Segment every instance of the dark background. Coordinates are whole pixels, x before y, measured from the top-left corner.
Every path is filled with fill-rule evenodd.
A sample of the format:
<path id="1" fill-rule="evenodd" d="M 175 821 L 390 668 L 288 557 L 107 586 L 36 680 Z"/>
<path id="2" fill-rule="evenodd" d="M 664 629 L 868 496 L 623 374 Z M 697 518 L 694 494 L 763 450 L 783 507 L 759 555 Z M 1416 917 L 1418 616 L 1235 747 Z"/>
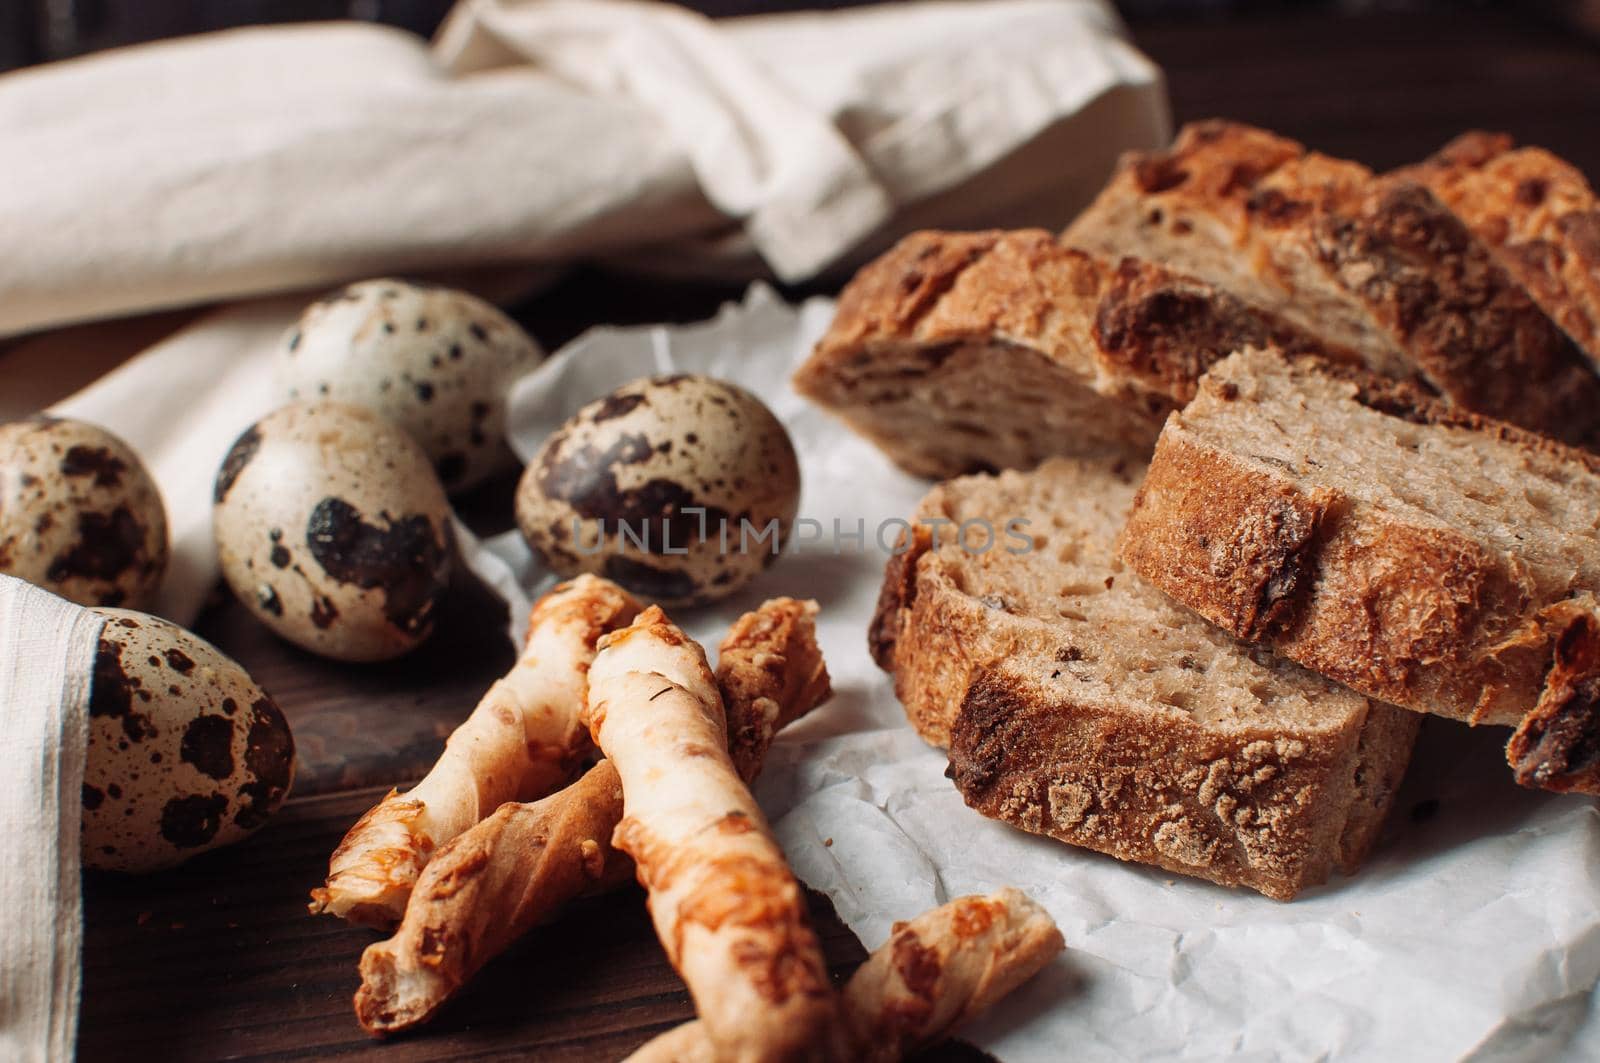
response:
<path id="1" fill-rule="evenodd" d="M 453 0 L 0 0 L 0 70 L 77 55 L 111 46 L 230 27 L 266 23 L 349 18 L 384 22 L 429 35 L 449 8 Z M 1116 5 L 1131 22 L 1172 18 L 1239 19 L 1286 11 L 1332 10 L 1359 16 L 1376 12 L 1470 10 L 1492 8 L 1523 11 L 1531 17 L 1572 25 L 1600 27 L 1600 0 L 1546 0 L 1536 3 L 1512 3 L 1501 0 L 1290 0 L 1120 0 Z M 686 0 L 686 6 L 714 16 L 850 5 L 851 0 Z"/>

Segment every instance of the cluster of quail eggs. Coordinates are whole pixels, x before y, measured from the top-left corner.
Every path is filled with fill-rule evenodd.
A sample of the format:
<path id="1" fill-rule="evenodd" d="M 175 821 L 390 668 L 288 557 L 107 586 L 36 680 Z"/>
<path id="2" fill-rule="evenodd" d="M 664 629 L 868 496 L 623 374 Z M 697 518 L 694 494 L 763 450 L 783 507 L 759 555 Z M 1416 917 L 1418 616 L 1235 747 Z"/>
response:
<path id="1" fill-rule="evenodd" d="M 505 441 L 507 396 L 514 381 L 544 357 L 536 343 L 502 312 L 465 293 L 390 279 L 356 283 L 309 306 L 281 342 L 275 360 L 288 404 L 244 431 L 225 459 L 215 484 L 214 528 L 224 578 L 248 610 L 282 637 L 314 653 L 348 661 L 381 661 L 407 653 L 428 638 L 450 579 L 453 551 L 449 494 L 473 488 L 509 468 L 513 460 Z M 730 594 L 771 563 L 796 514 L 799 468 L 787 432 L 763 403 L 741 388 L 708 377 L 678 375 L 637 380 L 586 406 L 553 434 L 518 483 L 516 521 L 533 550 L 560 576 L 599 572 L 645 597 L 671 605 L 710 601 Z"/>
<path id="2" fill-rule="evenodd" d="M 467 293 L 411 282 L 380 278 L 352 285 L 310 305 L 280 342 L 275 359 L 287 404 L 246 429 L 225 457 L 215 481 L 213 523 L 223 577 L 246 608 L 281 637 L 311 652 L 346 661 L 382 661 L 405 654 L 428 639 L 450 579 L 454 543 L 447 492 L 463 492 L 508 469 L 513 461 L 505 440 L 506 396 L 513 381 L 544 357 L 536 343 L 501 311 Z"/>

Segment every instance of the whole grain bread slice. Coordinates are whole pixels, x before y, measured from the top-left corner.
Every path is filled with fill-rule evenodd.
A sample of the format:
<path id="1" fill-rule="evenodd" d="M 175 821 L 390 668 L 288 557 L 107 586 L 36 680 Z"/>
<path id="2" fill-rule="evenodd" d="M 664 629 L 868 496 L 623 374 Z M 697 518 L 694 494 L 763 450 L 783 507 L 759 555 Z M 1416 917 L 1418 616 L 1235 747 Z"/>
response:
<path id="1" fill-rule="evenodd" d="M 1536 147 L 1517 148 L 1509 135 L 1473 131 L 1456 138 L 1424 162 L 1397 172 L 1401 176 L 1424 184 L 1475 232 L 1541 308 L 1579 345 L 1595 367 L 1600 369 L 1600 202 L 1581 171 L 1554 154 Z"/>
<path id="2" fill-rule="evenodd" d="M 1030 472 L 959 478 L 936 487 L 919 505 L 905 551 L 890 560 L 870 638 L 875 658 L 892 676 L 909 718 L 926 741 L 949 749 L 951 776 L 968 804 L 991 818 L 1113 856 L 1285 899 L 1326 879 L 1333 867 L 1352 872 L 1373 842 L 1408 760 L 1419 717 L 1375 702 L 1234 639 L 1185 610 L 1126 570 L 1116 558 L 1115 539 L 1132 501 L 1137 479 L 1128 465 L 1060 457 Z"/>
<path id="3" fill-rule="evenodd" d="M 797 390 L 834 412 L 912 474 L 942 478 L 978 470 L 1031 467 L 1050 455 L 1111 453 L 1147 458 L 1167 413 L 1192 397 L 1196 381 L 1208 365 L 1243 345 L 1270 343 L 1294 353 L 1324 349 L 1288 323 L 1201 283 L 1131 258 L 1117 263 L 1067 248 L 1043 229 L 970 233 L 918 232 L 861 271 L 841 295 L 834 323 L 793 379 Z"/>
<path id="4" fill-rule="evenodd" d="M 1378 374 L 1415 382 L 1455 404 L 1576 444 L 1600 445 L 1600 382 L 1573 341 L 1552 322 L 1467 226 L 1420 184 L 1403 176 L 1375 176 L 1361 165 L 1308 151 L 1298 143 L 1252 127 L 1211 120 L 1186 126 L 1168 153 L 1127 155 L 1098 199 L 1068 229 L 1065 242 L 1103 254 L 1136 255 L 1193 276 L 1275 313 L 1330 345 L 1355 352 Z"/>
<path id="5" fill-rule="evenodd" d="M 1237 353 L 1209 370 L 1194 401 L 1168 420 L 1126 529 L 1121 556 L 1144 578 L 1233 635 L 1262 644 L 1366 695 L 1421 712 L 1519 728 L 1507 752 L 1521 783 L 1561 790 L 1600 790 L 1600 458 L 1519 429 L 1447 407 L 1402 384 L 1254 350 Z"/>

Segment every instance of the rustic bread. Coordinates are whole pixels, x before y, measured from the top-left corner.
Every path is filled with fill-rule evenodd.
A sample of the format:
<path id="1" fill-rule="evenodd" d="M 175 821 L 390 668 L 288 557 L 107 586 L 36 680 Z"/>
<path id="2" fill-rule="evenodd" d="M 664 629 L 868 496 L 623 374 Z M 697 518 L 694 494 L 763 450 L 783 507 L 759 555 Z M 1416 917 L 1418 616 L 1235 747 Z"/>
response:
<path id="1" fill-rule="evenodd" d="M 1409 757 L 1418 716 L 1376 703 L 1267 653 L 1253 650 L 1188 612 L 1121 567 L 1114 542 L 1132 501 L 1136 477 L 1122 464 L 1055 458 L 1033 472 L 958 478 L 936 487 L 919 506 L 908 550 L 890 560 L 872 631 L 871 645 L 922 738 L 950 750 L 950 774 L 969 805 L 988 816 L 1100 852 L 1284 899 L 1324 880 L 1334 867 L 1353 871 L 1373 841 Z M 961 521 L 989 521 L 999 540 L 985 552 L 982 527 L 970 525 L 965 549 L 955 536 Z M 954 521 L 935 543 L 931 520 Z M 1019 533 L 1032 537 L 1032 550 L 1020 551 Z M 1032 522 L 1006 533 L 1013 518 Z"/>
<path id="2" fill-rule="evenodd" d="M 1121 556 L 1139 574 L 1227 631 L 1270 648 L 1368 696 L 1412 709 L 1479 723 L 1522 725 L 1509 753 L 1524 784 L 1596 792 L 1600 777 L 1600 634 L 1595 595 L 1600 591 L 1600 458 L 1512 427 L 1452 409 L 1401 385 L 1345 370 L 1320 371 L 1306 359 L 1292 364 L 1268 352 L 1246 350 L 1218 364 L 1203 378 L 1197 398 L 1167 422 L 1125 533 Z"/>
<path id="3" fill-rule="evenodd" d="M 1104 254 L 1139 256 L 1189 274 L 1275 313 L 1330 345 L 1359 353 L 1369 368 L 1386 376 L 1411 380 L 1457 404 L 1585 447 L 1600 444 L 1600 382 L 1575 344 L 1543 313 L 1470 230 L 1422 185 L 1396 176 L 1377 177 L 1358 164 L 1308 152 L 1297 143 L 1251 127 L 1214 121 L 1186 126 L 1169 153 L 1127 155 L 1104 191 L 1066 233 L 1066 243 Z"/>
<path id="4" fill-rule="evenodd" d="M 1508 135 L 1469 131 L 1422 163 L 1398 172 L 1401 176 L 1423 183 L 1495 252 L 1500 263 L 1529 293 L 1536 303 L 1581 347 L 1593 365 L 1600 368 L 1600 202 L 1582 173 L 1564 160 L 1538 147 L 1516 148 Z"/>
<path id="5" fill-rule="evenodd" d="M 796 389 L 833 411 L 912 474 L 941 478 L 981 469 L 1028 468 L 1055 454 L 1118 454 L 1147 458 L 1167 413 L 1192 397 L 1196 380 L 1208 365 L 1243 345 L 1269 343 L 1294 352 L 1319 349 L 1314 341 L 1286 323 L 1202 284 L 1148 263 L 1125 260 L 1118 265 L 1065 247 L 1042 229 L 1011 232 L 917 232 L 861 271 L 841 295 L 835 322 L 794 378 Z"/>

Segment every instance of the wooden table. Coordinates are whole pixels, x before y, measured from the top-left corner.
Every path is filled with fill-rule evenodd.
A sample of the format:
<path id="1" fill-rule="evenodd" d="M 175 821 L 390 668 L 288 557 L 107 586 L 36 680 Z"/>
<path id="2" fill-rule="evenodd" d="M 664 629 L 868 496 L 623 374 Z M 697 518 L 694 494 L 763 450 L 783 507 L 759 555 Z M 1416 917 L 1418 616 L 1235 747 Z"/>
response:
<path id="1" fill-rule="evenodd" d="M 513 656 L 502 636 L 504 608 L 479 588 L 457 590 L 434 642 L 395 667 L 355 667 L 318 660 L 276 641 L 220 594 L 199 622 L 199 631 L 242 662 L 280 702 L 294 723 L 302 769 L 294 798 L 270 826 L 244 845 L 200 858 L 178 871 L 141 879 L 89 878 L 81 1046 L 83 1059 L 343 1058 L 426 1059 L 613 1059 L 691 1014 L 690 1002 L 652 937 L 637 890 L 583 904 L 560 924 L 539 931 L 487 969 L 425 1033 L 380 1046 L 364 1038 L 349 1010 L 357 957 L 373 935 L 304 914 L 305 892 L 320 881 L 328 853 L 347 826 L 389 786 L 414 780 L 432 761 L 447 734 Z M 1566 155 L 1594 176 L 1600 169 L 1600 54 L 1569 32 L 1499 11 L 1445 16 L 1304 14 L 1238 21 L 1137 24 L 1137 41 L 1167 70 L 1178 120 L 1217 115 L 1256 122 L 1381 168 L 1413 160 L 1468 126 L 1504 129 Z M 535 333 L 552 346 L 600 321 L 692 320 L 709 315 L 734 290 L 632 283 L 582 270 L 517 313 Z M 70 330 L 0 350 L 0 417 L 21 413 L 60 396 L 28 386 L 27 367 L 74 356 L 79 385 L 186 318 L 178 315 Z M 818 897 L 813 909 L 836 974 L 845 972 L 861 959 L 861 949 Z M 464 508 L 470 522 L 493 531 L 509 525 L 509 481 L 481 490 Z M 939 1059 L 973 1058 L 977 1052 L 953 1043 L 930 1054 Z"/>

